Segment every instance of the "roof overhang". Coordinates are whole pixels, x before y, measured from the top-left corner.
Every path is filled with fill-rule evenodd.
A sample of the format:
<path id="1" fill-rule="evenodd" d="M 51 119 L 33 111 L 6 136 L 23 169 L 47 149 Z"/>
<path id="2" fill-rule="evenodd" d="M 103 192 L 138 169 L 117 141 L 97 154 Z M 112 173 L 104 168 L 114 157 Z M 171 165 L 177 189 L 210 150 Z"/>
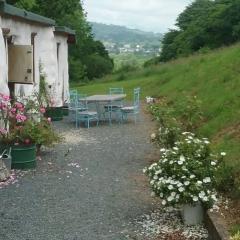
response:
<path id="1" fill-rule="evenodd" d="M 11 5 L 6 3 L 5 0 L 0 0 L 0 15 L 13 17 L 28 21 L 34 22 L 40 24 L 48 26 L 53 26 L 55 25 L 55 21 L 51 19 L 34 13 L 27 11 L 23 9 L 20 9 Z"/>
<path id="2" fill-rule="evenodd" d="M 67 27 L 63 26 L 55 26 L 55 34 L 58 34 L 66 36 L 68 39 L 68 43 L 71 44 L 75 44 L 76 42 L 75 31 Z"/>

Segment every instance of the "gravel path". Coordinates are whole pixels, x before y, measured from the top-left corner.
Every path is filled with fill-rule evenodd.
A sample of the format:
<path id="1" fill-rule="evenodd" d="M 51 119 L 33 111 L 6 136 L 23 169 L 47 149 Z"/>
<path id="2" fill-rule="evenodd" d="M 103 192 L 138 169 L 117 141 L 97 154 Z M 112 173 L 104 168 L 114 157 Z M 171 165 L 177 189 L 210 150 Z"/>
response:
<path id="1" fill-rule="evenodd" d="M 0 240 L 118 240 L 133 239 L 134 231 L 133 221 L 144 214 L 150 213 L 156 204 L 150 196 L 148 185 L 142 173 L 142 169 L 148 162 L 154 152 L 154 148 L 149 142 L 149 131 L 146 116 L 142 116 L 138 124 L 131 123 L 120 125 L 92 127 L 88 130 L 82 128 L 75 130 L 74 126 L 65 120 L 60 123 L 56 123 L 57 128 L 61 130 L 66 139 L 64 143 L 60 144 L 53 150 L 46 151 L 38 163 L 37 170 L 28 172 L 16 183 L 0 190 Z"/>

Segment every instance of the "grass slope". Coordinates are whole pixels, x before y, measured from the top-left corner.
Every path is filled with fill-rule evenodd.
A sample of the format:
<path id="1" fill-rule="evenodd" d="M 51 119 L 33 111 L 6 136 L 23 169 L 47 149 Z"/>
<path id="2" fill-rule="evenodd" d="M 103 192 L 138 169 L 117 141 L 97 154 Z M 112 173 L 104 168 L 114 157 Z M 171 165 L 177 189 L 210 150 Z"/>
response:
<path id="1" fill-rule="evenodd" d="M 231 47 L 220 49 L 207 54 L 197 55 L 187 58 L 180 59 L 163 65 L 125 74 L 109 76 L 97 83 L 78 87 L 79 91 L 87 94 L 106 93 L 109 87 L 124 87 L 129 98 L 134 87 L 140 86 L 142 90 L 142 98 L 149 95 L 154 97 L 165 96 L 175 101 L 185 98 L 186 95 L 196 95 L 203 101 L 203 109 L 207 117 L 207 121 L 203 125 L 200 130 L 203 135 L 209 137 L 214 140 L 216 147 L 228 153 L 228 162 L 233 165 L 240 171 L 240 146 L 239 142 L 240 134 L 240 43 Z"/>

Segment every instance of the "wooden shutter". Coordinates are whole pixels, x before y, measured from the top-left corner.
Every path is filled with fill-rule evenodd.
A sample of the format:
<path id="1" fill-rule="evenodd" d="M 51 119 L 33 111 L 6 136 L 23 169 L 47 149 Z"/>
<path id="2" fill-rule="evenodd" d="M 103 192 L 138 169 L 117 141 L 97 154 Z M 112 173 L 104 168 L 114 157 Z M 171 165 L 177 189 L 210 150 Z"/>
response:
<path id="1" fill-rule="evenodd" d="M 9 45 L 8 52 L 8 59 L 9 63 L 8 64 L 9 68 L 8 73 L 9 71 L 9 81 L 10 83 L 29 84 L 33 84 L 33 47 L 30 45 Z"/>

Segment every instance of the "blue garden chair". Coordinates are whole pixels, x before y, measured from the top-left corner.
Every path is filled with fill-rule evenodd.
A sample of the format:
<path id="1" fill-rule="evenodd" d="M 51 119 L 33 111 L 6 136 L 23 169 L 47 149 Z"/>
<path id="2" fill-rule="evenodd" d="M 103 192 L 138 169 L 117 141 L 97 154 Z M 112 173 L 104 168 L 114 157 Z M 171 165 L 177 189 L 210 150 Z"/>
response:
<path id="1" fill-rule="evenodd" d="M 109 103 L 110 104 L 104 106 L 104 110 L 105 110 L 103 114 L 105 119 L 105 114 L 109 114 L 108 115 L 109 124 L 111 125 L 112 121 L 112 116 L 114 112 L 116 115 L 120 115 L 121 114 L 120 110 L 123 106 L 123 101 L 121 100 L 119 101 L 113 101 Z M 124 90 L 121 86 L 121 88 L 109 88 L 109 93 L 110 95 L 119 94 L 124 94 Z"/>
<path id="2" fill-rule="evenodd" d="M 99 123 L 99 119 L 97 111 L 93 111 L 88 109 L 88 105 L 87 103 L 86 96 L 82 96 L 84 95 L 80 96 L 79 95 L 78 103 L 78 107 L 80 107 L 76 109 L 76 126 L 77 128 L 82 121 L 88 129 L 89 127 L 90 129 L 90 123 L 94 121 L 95 123 L 96 121 L 98 127 Z"/>
<path id="3" fill-rule="evenodd" d="M 127 106 L 123 107 L 120 109 L 122 116 L 122 122 L 126 120 L 127 120 L 128 116 L 129 115 L 130 115 L 134 116 L 135 122 L 135 123 L 137 122 L 137 118 L 139 114 L 140 110 L 140 88 L 135 88 L 133 94 L 133 105 L 131 106 Z"/>
<path id="4" fill-rule="evenodd" d="M 80 99 L 82 98 L 86 98 L 86 95 L 76 93 L 78 92 L 74 90 L 75 91 L 70 92 L 70 96 L 69 109 L 69 116 L 71 120 L 71 121 L 75 122 L 76 120 L 76 115 L 77 111 L 83 111 L 87 110 L 86 105 L 85 107 L 82 103 L 81 105 Z"/>

